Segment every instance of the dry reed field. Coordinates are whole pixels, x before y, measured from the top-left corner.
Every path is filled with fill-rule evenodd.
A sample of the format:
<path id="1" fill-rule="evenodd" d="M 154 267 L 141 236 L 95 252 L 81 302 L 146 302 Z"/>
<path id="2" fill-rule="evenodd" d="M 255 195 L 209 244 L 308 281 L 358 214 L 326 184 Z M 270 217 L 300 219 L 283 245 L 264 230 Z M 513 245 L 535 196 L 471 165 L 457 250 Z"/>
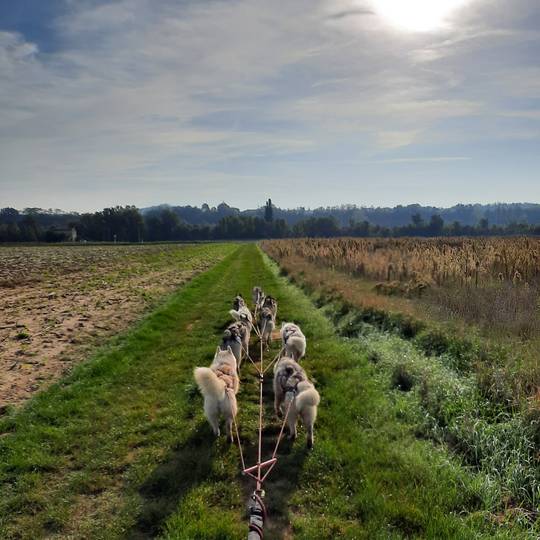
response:
<path id="1" fill-rule="evenodd" d="M 368 353 L 374 368 L 392 396 L 401 404 L 404 417 L 414 425 L 417 434 L 445 444 L 464 463 L 485 475 L 491 492 L 485 499 L 504 501 L 503 519 L 518 514 L 525 522 L 538 523 L 540 439 L 539 282 L 540 267 L 538 259 L 540 240 L 527 238 L 459 239 L 450 238 L 422 239 L 361 239 L 341 238 L 264 241 L 261 246 L 281 267 L 283 274 L 309 292 L 340 333 Z"/>
<path id="2" fill-rule="evenodd" d="M 316 239 L 284 240 L 265 242 L 263 247 L 275 260 L 282 261 L 298 258 L 316 266 L 341 271 L 352 277 L 375 281 L 373 291 L 379 294 L 409 298 L 422 297 L 435 310 L 441 311 L 443 316 L 457 318 L 522 338 L 531 338 L 540 332 L 538 308 L 540 277 L 540 240 L 528 238 L 498 238 L 366 239 L 340 238 L 336 239 Z"/>
<path id="3" fill-rule="evenodd" d="M 374 279 L 389 281 L 395 280 L 403 283 L 433 285 L 485 286 L 503 282 L 527 285 L 537 285 L 540 280 L 540 240 L 529 238 L 493 238 L 375 239 L 338 238 L 330 239 L 279 240 L 265 243 L 265 249 L 279 259 L 293 255 L 298 255 L 312 262 L 341 269 L 359 276 L 366 276 Z"/>
<path id="4" fill-rule="evenodd" d="M 230 245 L 212 245 L 184 246 L 165 244 L 159 245 L 59 246 L 0 247 L 0 389 L 0 407 L 18 403 L 26 399 L 43 386 L 57 379 L 83 357 L 88 348 L 102 342 L 103 338 L 114 334 L 127 327 L 167 293 L 173 290 L 198 273 L 205 270 L 223 258 L 231 249 Z"/>

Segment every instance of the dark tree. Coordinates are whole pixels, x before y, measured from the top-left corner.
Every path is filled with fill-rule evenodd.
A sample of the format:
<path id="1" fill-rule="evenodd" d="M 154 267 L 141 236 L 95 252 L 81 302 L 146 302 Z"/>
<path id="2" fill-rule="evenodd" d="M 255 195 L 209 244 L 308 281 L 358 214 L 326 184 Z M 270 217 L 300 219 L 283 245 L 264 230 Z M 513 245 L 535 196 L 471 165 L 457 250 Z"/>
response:
<path id="1" fill-rule="evenodd" d="M 432 236 L 438 236 L 442 234 L 444 227 L 444 221 L 439 214 L 435 214 L 431 216 L 431 217 L 428 229 L 429 234 Z"/>
<path id="2" fill-rule="evenodd" d="M 273 208 L 271 199 L 269 198 L 266 203 L 265 205 L 265 209 L 264 216 L 265 221 L 269 223 L 273 221 Z"/>
<path id="3" fill-rule="evenodd" d="M 424 221 L 420 213 L 416 213 L 411 216 L 411 220 L 413 224 L 416 228 L 420 228 L 424 226 Z"/>
<path id="4" fill-rule="evenodd" d="M 11 223 L 16 223 L 20 216 L 19 210 L 9 207 L 4 208 L 0 209 L 0 223 L 10 224 Z"/>

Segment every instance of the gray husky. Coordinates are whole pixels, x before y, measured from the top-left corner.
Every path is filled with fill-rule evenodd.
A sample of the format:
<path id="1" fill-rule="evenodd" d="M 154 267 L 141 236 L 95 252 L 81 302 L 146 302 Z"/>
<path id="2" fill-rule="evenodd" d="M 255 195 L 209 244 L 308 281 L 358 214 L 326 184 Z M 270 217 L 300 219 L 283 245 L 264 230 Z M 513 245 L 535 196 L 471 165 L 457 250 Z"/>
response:
<path id="1" fill-rule="evenodd" d="M 257 286 L 255 286 L 252 291 L 252 299 L 256 310 L 260 310 L 262 307 L 265 297 L 265 295 L 261 287 Z"/>
<path id="2" fill-rule="evenodd" d="M 291 358 L 283 357 L 274 368 L 274 379 L 273 383 L 274 393 L 274 405 L 276 414 L 281 417 L 288 412 L 287 423 L 290 439 L 295 439 L 297 435 L 297 421 L 299 416 L 307 432 L 307 447 L 312 449 L 314 441 L 314 425 L 317 414 L 317 408 L 321 398 L 314 386 L 309 380 L 303 368 Z"/>
<path id="3" fill-rule="evenodd" d="M 242 328 L 241 334 L 242 346 L 245 354 L 249 354 L 249 344 L 253 322 L 253 318 L 251 312 L 246 305 L 244 300 L 241 295 L 237 295 L 233 303 L 234 309 L 230 310 L 229 313 Z"/>
<path id="4" fill-rule="evenodd" d="M 246 330 L 245 326 L 238 322 L 236 322 L 229 325 L 224 332 L 222 338 L 220 345 L 220 350 L 225 350 L 229 347 L 236 358 L 238 370 L 240 369 L 243 357 L 243 345 L 245 341 L 246 334 Z"/>
<path id="5" fill-rule="evenodd" d="M 286 356 L 293 358 L 295 361 L 299 361 L 305 354 L 306 350 L 306 339 L 299 326 L 293 323 L 283 323 L 281 329 L 282 345 Z"/>
<path id="6" fill-rule="evenodd" d="M 253 318 L 251 312 L 247 306 L 242 296 L 239 293 L 235 298 L 233 302 L 233 309 L 229 311 L 230 315 L 237 321 L 248 321 L 252 326 L 253 322 Z"/>
<path id="7" fill-rule="evenodd" d="M 272 333 L 275 328 L 275 318 L 273 313 L 269 307 L 263 307 L 259 314 L 259 326 L 261 333 L 261 339 L 263 343 L 266 346 L 267 350 L 272 339 Z"/>
<path id="8" fill-rule="evenodd" d="M 233 301 L 233 307 L 235 310 L 239 310 L 242 306 L 246 306 L 245 300 L 244 299 L 240 293 L 239 292 Z"/>
<path id="9" fill-rule="evenodd" d="M 262 304 L 262 308 L 268 308 L 272 311 L 274 319 L 275 320 L 277 316 L 277 309 L 278 305 L 276 299 L 271 296 L 266 296 L 263 301 Z"/>

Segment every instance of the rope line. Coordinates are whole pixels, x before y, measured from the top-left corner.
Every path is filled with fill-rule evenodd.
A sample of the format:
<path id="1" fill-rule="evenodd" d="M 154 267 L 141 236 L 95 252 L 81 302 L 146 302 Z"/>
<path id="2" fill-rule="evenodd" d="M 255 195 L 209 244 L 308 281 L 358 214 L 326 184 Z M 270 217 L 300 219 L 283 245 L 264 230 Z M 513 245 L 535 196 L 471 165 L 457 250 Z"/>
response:
<path id="1" fill-rule="evenodd" d="M 237 443 L 238 445 L 239 451 L 242 467 L 242 469 L 246 469 L 245 464 L 242 447 L 239 432 L 238 426 L 236 421 L 236 417 L 237 416 L 233 415 L 233 420 L 236 436 Z M 229 399 L 230 401 L 230 396 Z"/>
<path id="2" fill-rule="evenodd" d="M 287 409 L 281 428 L 272 457 L 273 458 L 275 458 L 282 438 L 284 430 L 288 417 L 292 404 L 293 403 L 295 399 L 295 394 L 293 397 L 289 402 Z"/>
<path id="3" fill-rule="evenodd" d="M 254 361 L 249 352 L 242 342 L 242 352 L 255 368 L 257 372 L 259 383 L 259 415 L 257 461 L 253 466 L 246 467 L 238 425 L 235 417 L 233 417 L 234 428 L 242 467 L 242 474 L 251 477 L 256 483 L 256 488 L 251 497 L 249 508 L 250 518 L 248 539 L 254 538 L 255 533 L 262 540 L 264 532 L 263 527 L 266 520 L 266 509 L 263 501 L 264 493 L 262 485 L 277 463 L 277 455 L 279 447 L 283 438 L 284 432 L 292 405 L 295 400 L 296 392 L 293 390 L 293 397 L 289 402 L 281 425 L 280 430 L 271 458 L 265 461 L 262 460 L 262 446 L 264 411 L 264 401 L 263 397 L 264 375 L 283 355 L 285 349 L 284 345 L 270 362 L 265 367 L 264 358 L 264 345 L 262 337 L 263 333 L 266 328 L 266 319 L 264 329 L 260 329 L 256 318 L 259 306 L 256 304 L 254 314 L 255 324 L 249 323 L 259 339 L 260 345 L 260 358 L 258 363 Z"/>
<path id="4" fill-rule="evenodd" d="M 263 374 L 278 360 L 280 359 L 285 349 L 286 348 L 282 347 L 279 352 L 269 364 L 263 372 Z"/>

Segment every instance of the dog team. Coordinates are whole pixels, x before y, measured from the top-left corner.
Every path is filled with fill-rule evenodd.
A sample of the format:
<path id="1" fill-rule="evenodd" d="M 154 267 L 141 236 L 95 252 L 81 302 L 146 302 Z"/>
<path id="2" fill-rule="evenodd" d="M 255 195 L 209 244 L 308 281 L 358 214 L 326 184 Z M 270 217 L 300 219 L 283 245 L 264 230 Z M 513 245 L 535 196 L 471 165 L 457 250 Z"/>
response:
<path id="1" fill-rule="evenodd" d="M 197 367 L 194 371 L 194 378 L 204 398 L 204 413 L 216 436 L 220 435 L 219 422 L 220 416 L 224 416 L 227 438 L 233 442 L 233 423 L 238 411 L 238 406 L 236 397 L 240 386 L 240 369 L 243 359 L 249 355 L 249 345 L 255 318 L 258 325 L 258 334 L 264 346 L 268 351 L 276 327 L 277 301 L 271 296 L 266 296 L 260 287 L 253 287 L 254 316 L 240 293 L 234 298 L 233 307 L 229 313 L 234 320 L 225 330 L 210 367 Z M 312 449 L 314 440 L 313 428 L 315 423 L 320 396 L 299 363 L 306 353 L 306 339 L 299 326 L 293 323 L 283 323 L 280 331 L 282 350 L 274 368 L 273 388 L 274 392 L 274 406 L 277 417 L 283 418 L 285 414 L 290 439 L 295 439 L 297 435 L 297 423 L 300 419 L 307 432 L 307 447 Z"/>

